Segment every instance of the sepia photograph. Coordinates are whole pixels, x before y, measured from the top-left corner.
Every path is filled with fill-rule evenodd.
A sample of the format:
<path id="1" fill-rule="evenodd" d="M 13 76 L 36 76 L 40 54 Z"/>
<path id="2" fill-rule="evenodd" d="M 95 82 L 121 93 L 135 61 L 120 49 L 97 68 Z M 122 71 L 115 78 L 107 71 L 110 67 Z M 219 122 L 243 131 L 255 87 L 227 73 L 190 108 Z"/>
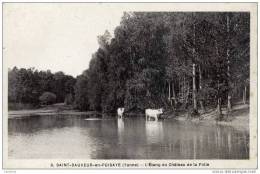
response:
<path id="1" fill-rule="evenodd" d="M 3 146 L 4 168 L 156 168 L 257 168 L 257 7 L 257 3 L 220 3 L 216 4 L 204 3 L 156 3 L 7 3 L 2 3 L 3 11 L 3 111 Z M 237 165 L 238 160 L 241 165 Z"/>

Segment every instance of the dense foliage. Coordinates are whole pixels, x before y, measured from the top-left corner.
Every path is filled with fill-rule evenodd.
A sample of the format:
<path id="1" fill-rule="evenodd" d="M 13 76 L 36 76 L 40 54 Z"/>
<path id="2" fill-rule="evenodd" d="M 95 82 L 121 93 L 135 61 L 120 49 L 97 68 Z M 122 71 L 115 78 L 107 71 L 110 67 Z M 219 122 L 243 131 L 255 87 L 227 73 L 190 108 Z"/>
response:
<path id="1" fill-rule="evenodd" d="M 66 98 L 71 97 L 69 96 L 74 96 L 74 86 L 77 80 L 71 76 L 66 75 L 62 72 L 52 73 L 49 70 L 45 71 L 39 71 L 32 68 L 27 69 L 23 68 L 19 69 L 15 66 L 13 69 L 9 69 L 8 76 L 8 100 L 9 104 L 12 103 L 18 103 L 31 104 L 35 106 L 39 105 L 40 101 L 39 97 L 46 92 L 52 92 L 55 96 L 55 102 L 64 102 Z"/>
<path id="2" fill-rule="evenodd" d="M 161 107 L 178 109 L 185 108 L 192 106 L 195 110 L 204 108 L 204 106 L 218 106 L 221 113 L 221 106 L 234 101 L 248 87 L 249 75 L 249 45 L 250 17 L 249 13 L 200 13 L 135 12 L 124 14 L 120 24 L 114 31 L 113 39 L 108 32 L 98 38 L 100 46 L 98 50 L 94 53 L 88 69 L 82 75 L 78 76 L 75 88 L 75 102 L 78 108 L 82 110 L 95 110 L 105 112 L 115 112 L 118 107 L 125 107 L 126 112 L 137 111 L 143 112 L 145 108 L 156 108 Z M 195 104 L 198 101 L 200 105 Z"/>
<path id="3" fill-rule="evenodd" d="M 46 105 L 52 104 L 56 102 L 56 95 L 54 93 L 48 92 L 44 92 L 39 98 L 39 99 L 41 103 L 41 104 Z"/>

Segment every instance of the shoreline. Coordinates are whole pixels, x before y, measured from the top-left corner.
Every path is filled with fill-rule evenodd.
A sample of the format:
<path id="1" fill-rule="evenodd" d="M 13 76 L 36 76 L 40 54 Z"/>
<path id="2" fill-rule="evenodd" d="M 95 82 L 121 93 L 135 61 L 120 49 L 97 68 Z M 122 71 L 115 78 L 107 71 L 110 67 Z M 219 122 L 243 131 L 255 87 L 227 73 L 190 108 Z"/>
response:
<path id="1" fill-rule="evenodd" d="M 201 116 L 197 118 L 189 118 L 187 117 L 187 113 L 177 116 L 169 115 L 171 117 L 167 119 L 172 119 L 177 120 L 183 122 L 205 123 L 210 124 L 216 124 L 226 126 L 230 126 L 238 130 L 245 131 L 249 133 L 249 105 L 238 105 L 234 107 L 231 114 L 230 113 L 229 121 L 219 121 L 215 120 L 217 113 L 213 110 L 211 110 L 205 113 L 206 114 L 201 114 Z M 224 109 L 223 108 L 223 112 L 224 116 L 226 114 L 226 110 Z"/>
<path id="2" fill-rule="evenodd" d="M 95 111 L 81 111 L 73 109 L 72 106 L 68 105 L 64 105 L 63 103 L 58 103 L 60 104 L 56 104 L 35 109 L 16 110 L 12 110 L 8 111 L 8 118 L 17 118 L 33 116 L 37 116 L 52 115 L 91 115 L 99 115 L 99 113 Z"/>
<path id="3" fill-rule="evenodd" d="M 217 124 L 225 126 L 230 126 L 236 129 L 243 131 L 249 132 L 249 105 L 238 105 L 233 108 L 233 110 L 231 116 L 230 115 L 231 120 L 229 121 L 217 121 L 215 120 L 216 116 L 216 112 L 212 110 L 210 110 L 204 114 L 201 114 L 201 116 L 197 118 L 188 118 L 186 113 L 176 116 L 173 114 L 169 114 L 166 119 L 163 119 L 163 121 L 171 120 L 175 120 L 183 122 L 205 123 L 208 124 Z M 80 111 L 72 109 L 71 106 L 66 106 L 59 104 L 60 105 L 55 105 L 41 108 L 37 109 L 23 110 L 16 110 L 8 111 L 8 119 L 19 118 L 35 116 L 54 115 L 72 115 L 77 116 L 84 115 L 88 115 L 94 118 L 102 114 L 95 111 Z M 223 110 L 224 115 L 225 114 L 226 110 Z"/>
<path id="4" fill-rule="evenodd" d="M 249 133 L 249 119 L 241 117 L 236 117 L 231 121 L 217 121 L 214 119 L 210 119 L 200 120 L 196 118 L 188 120 L 184 117 L 182 116 L 178 116 L 174 118 L 169 118 L 172 120 L 176 120 L 182 122 L 189 122 L 203 124 L 216 125 L 220 125 L 233 127 L 233 128 L 241 131 L 245 131 Z"/>

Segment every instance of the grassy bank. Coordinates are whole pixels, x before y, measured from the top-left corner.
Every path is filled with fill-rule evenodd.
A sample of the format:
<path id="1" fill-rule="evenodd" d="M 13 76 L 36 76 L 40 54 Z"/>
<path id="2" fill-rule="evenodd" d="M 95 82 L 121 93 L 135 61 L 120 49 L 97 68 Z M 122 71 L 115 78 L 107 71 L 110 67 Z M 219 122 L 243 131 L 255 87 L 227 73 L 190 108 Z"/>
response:
<path id="1" fill-rule="evenodd" d="M 169 119 L 174 119 L 180 121 L 188 121 L 200 123 L 204 123 L 217 124 L 231 126 L 237 129 L 245 131 L 249 131 L 249 105 L 239 104 L 238 104 L 234 106 L 231 113 L 230 113 L 228 121 L 216 121 L 217 116 L 218 114 L 215 109 L 210 109 L 205 112 L 205 113 L 200 115 L 200 117 L 196 118 L 191 118 L 189 117 L 187 112 L 179 114 L 180 115 L 172 114 L 168 115 L 166 120 Z M 226 115 L 227 113 L 226 109 L 223 109 L 223 114 Z"/>
<path id="2" fill-rule="evenodd" d="M 38 108 L 32 109 L 24 109 L 24 108 L 21 110 L 9 110 L 8 113 L 8 118 L 13 118 L 30 116 L 37 115 L 58 115 L 56 114 L 63 115 L 84 115 L 82 114 L 89 115 L 97 115 L 97 113 L 92 111 L 83 112 L 76 110 L 74 110 L 72 105 L 66 105 L 63 103 L 57 103 L 59 104 L 55 104 L 46 106 L 42 106 Z"/>

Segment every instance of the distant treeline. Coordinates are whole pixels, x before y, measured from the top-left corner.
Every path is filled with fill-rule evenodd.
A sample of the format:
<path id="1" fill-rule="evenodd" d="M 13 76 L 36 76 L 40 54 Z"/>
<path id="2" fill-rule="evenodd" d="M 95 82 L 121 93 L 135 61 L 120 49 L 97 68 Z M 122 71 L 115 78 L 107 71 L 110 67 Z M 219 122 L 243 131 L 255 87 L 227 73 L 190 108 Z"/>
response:
<path id="1" fill-rule="evenodd" d="M 45 104 L 49 102 L 56 103 L 63 102 L 72 103 L 74 100 L 74 87 L 76 80 L 73 76 L 66 75 L 62 72 L 53 73 L 49 70 L 45 71 L 39 71 L 32 68 L 25 69 L 25 68 L 18 69 L 17 67 L 12 68 L 14 69 L 9 69 L 8 74 L 8 101 L 11 109 L 16 109 L 11 107 L 15 107 L 15 104 L 23 104 L 23 106 L 29 105 L 32 106 L 38 106 L 41 104 Z"/>
<path id="2" fill-rule="evenodd" d="M 145 108 L 157 108 L 161 107 L 179 109 L 192 107 L 195 113 L 199 108 L 203 110 L 208 106 L 212 106 L 217 107 L 221 114 L 221 106 L 225 106 L 231 110 L 233 101 L 243 98 L 246 102 L 249 84 L 250 34 L 250 13 L 188 13 L 180 12 L 176 13 L 166 12 L 133 12 L 124 14 L 120 24 L 115 30 L 113 39 L 107 30 L 103 35 L 98 37 L 100 47 L 93 56 L 88 69 L 84 71 L 82 75 L 78 76 L 75 88 L 75 103 L 78 108 L 82 110 L 95 110 L 105 112 L 115 112 L 118 107 L 125 107 L 126 112 L 135 111 L 144 111 Z"/>

